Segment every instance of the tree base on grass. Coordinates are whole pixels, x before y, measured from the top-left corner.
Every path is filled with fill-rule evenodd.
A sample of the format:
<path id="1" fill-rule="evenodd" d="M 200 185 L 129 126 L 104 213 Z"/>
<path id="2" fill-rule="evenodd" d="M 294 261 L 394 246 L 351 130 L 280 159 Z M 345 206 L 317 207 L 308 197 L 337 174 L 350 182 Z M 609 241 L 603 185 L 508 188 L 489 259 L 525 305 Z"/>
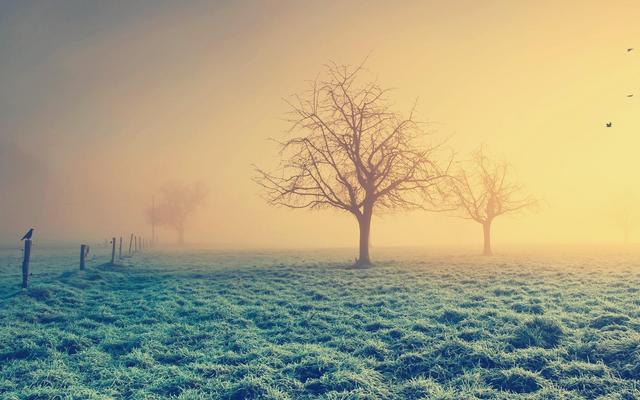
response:
<path id="1" fill-rule="evenodd" d="M 355 264 L 352 264 L 351 268 L 368 268 L 373 266 L 373 263 L 369 260 L 364 260 L 356 259 L 354 263 Z"/>

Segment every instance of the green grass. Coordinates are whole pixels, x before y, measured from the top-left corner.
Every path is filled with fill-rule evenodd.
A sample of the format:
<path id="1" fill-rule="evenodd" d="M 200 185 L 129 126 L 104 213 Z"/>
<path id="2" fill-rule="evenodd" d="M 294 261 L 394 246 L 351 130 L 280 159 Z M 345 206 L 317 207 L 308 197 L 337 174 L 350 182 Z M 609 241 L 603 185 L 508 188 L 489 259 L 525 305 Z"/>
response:
<path id="1" fill-rule="evenodd" d="M 19 262 L 15 252 L 0 259 L 0 399 L 7 399 L 218 399 L 597 399 L 640 399 L 640 270 L 635 261 L 611 259 L 552 260 L 457 257 L 452 259 L 429 257 L 383 262 L 365 271 L 344 268 L 334 261 L 342 256 L 322 254 L 233 254 L 208 252 L 140 254 L 115 267 L 100 265 L 101 255 L 83 272 L 77 270 L 74 251 L 34 251 L 32 286 L 27 292 L 19 290 Z"/>

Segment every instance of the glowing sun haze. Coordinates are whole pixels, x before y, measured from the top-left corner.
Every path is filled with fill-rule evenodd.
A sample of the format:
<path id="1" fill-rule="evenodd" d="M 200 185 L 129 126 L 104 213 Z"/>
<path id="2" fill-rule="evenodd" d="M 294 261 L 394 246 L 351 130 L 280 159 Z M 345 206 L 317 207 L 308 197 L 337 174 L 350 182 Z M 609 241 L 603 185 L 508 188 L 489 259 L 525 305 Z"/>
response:
<path id="1" fill-rule="evenodd" d="M 272 169 L 278 161 L 277 147 L 266 139 L 285 136 L 287 104 L 281 99 L 304 90 L 329 59 L 341 64 L 359 64 L 368 54 L 367 71 L 384 87 L 395 88 L 390 96 L 399 111 L 407 111 L 417 97 L 419 115 L 436 141 L 447 137 L 461 159 L 482 143 L 514 166 L 518 180 L 544 203 L 538 211 L 495 220 L 493 242 L 497 252 L 511 244 L 618 243 L 623 235 L 613 220 L 618 197 L 637 194 L 640 168 L 640 7 L 635 1 L 410 1 L 388 2 L 353 1 L 299 2 L 225 1 L 47 2 L 15 1 L 0 4 L 0 242 L 14 244 L 26 228 L 33 225 L 42 241 L 98 240 L 128 231 L 148 232 L 144 214 L 153 193 L 167 181 L 202 182 L 210 188 L 210 195 L 187 229 L 187 241 L 227 247 L 325 247 L 357 245 L 357 225 L 351 216 L 333 211 L 298 211 L 268 207 L 253 180 L 253 164 Z M 373 218 L 372 246 L 415 245 L 481 245 L 481 228 L 474 223 L 420 211 Z M 175 233 L 162 230 L 160 240 L 174 241 Z"/>

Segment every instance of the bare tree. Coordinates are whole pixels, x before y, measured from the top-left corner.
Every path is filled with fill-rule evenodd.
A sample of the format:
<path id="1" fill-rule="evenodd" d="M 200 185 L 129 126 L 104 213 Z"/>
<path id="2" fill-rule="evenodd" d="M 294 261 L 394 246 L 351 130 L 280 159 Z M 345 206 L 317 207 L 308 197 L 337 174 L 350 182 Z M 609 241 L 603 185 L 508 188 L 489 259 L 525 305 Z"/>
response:
<path id="1" fill-rule="evenodd" d="M 623 237 L 623 242 L 625 245 L 629 243 L 630 236 L 637 223 L 637 216 L 635 206 L 637 201 L 633 195 L 629 193 L 625 193 L 624 195 L 620 196 L 613 201 L 615 202 L 612 215 L 613 223 L 622 231 Z"/>
<path id="2" fill-rule="evenodd" d="M 492 255 L 491 240 L 491 225 L 496 217 L 528 208 L 534 206 L 538 201 L 530 195 L 523 194 L 523 189 L 521 185 L 510 181 L 510 165 L 505 162 L 493 162 L 486 155 L 482 147 L 473 153 L 472 158 L 467 164 L 466 169 L 462 166 L 451 181 L 452 187 L 452 201 L 459 212 L 458 217 L 475 221 L 482 225 L 484 242 L 483 255 Z"/>
<path id="3" fill-rule="evenodd" d="M 209 191 L 200 183 L 195 183 L 190 185 L 178 182 L 165 185 L 160 191 L 160 200 L 158 204 L 154 204 L 147 212 L 147 216 L 150 222 L 154 225 L 163 225 L 175 230 L 178 235 L 178 242 L 180 245 L 184 244 L 184 231 L 189 218 L 203 203 Z"/>
<path id="4" fill-rule="evenodd" d="M 370 265 L 369 245 L 372 214 L 380 212 L 421 208 L 425 202 L 435 205 L 440 197 L 439 183 L 445 174 L 436 161 L 436 152 L 442 146 L 428 143 L 419 123 L 415 120 L 413 108 L 406 116 L 391 110 L 387 97 L 388 89 L 382 89 L 376 81 L 361 82 L 362 66 L 355 68 L 331 63 L 325 67 L 324 75 L 312 82 L 308 91 L 295 96 L 288 103 L 291 108 L 289 138 L 279 143 L 281 160 L 279 168 L 273 173 L 257 168 L 256 182 L 265 188 L 267 201 L 271 204 L 293 208 L 307 208 L 314 209 L 331 208 L 348 212 L 356 218 L 359 226 L 359 255 L 355 265 L 362 266 Z"/>

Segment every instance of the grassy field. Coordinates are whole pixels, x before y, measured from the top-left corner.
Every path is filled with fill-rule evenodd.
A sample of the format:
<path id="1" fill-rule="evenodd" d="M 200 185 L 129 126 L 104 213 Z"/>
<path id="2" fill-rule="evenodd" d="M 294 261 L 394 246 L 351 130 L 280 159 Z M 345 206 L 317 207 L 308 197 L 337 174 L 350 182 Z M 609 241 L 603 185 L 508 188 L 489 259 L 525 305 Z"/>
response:
<path id="1" fill-rule="evenodd" d="M 19 251 L 0 251 L 0 399 L 218 399 L 597 399 L 640 399 L 640 262 L 640 257 L 522 258 L 495 258 L 416 256 L 393 262 L 391 253 L 379 258 L 387 260 L 370 269 L 354 270 L 339 266 L 348 253 L 263 254 L 206 252 L 138 254 L 115 267 L 99 264 L 108 259 L 104 248 L 84 272 L 77 271 L 76 250 L 44 250 L 35 248 L 31 289 L 20 291 Z"/>

